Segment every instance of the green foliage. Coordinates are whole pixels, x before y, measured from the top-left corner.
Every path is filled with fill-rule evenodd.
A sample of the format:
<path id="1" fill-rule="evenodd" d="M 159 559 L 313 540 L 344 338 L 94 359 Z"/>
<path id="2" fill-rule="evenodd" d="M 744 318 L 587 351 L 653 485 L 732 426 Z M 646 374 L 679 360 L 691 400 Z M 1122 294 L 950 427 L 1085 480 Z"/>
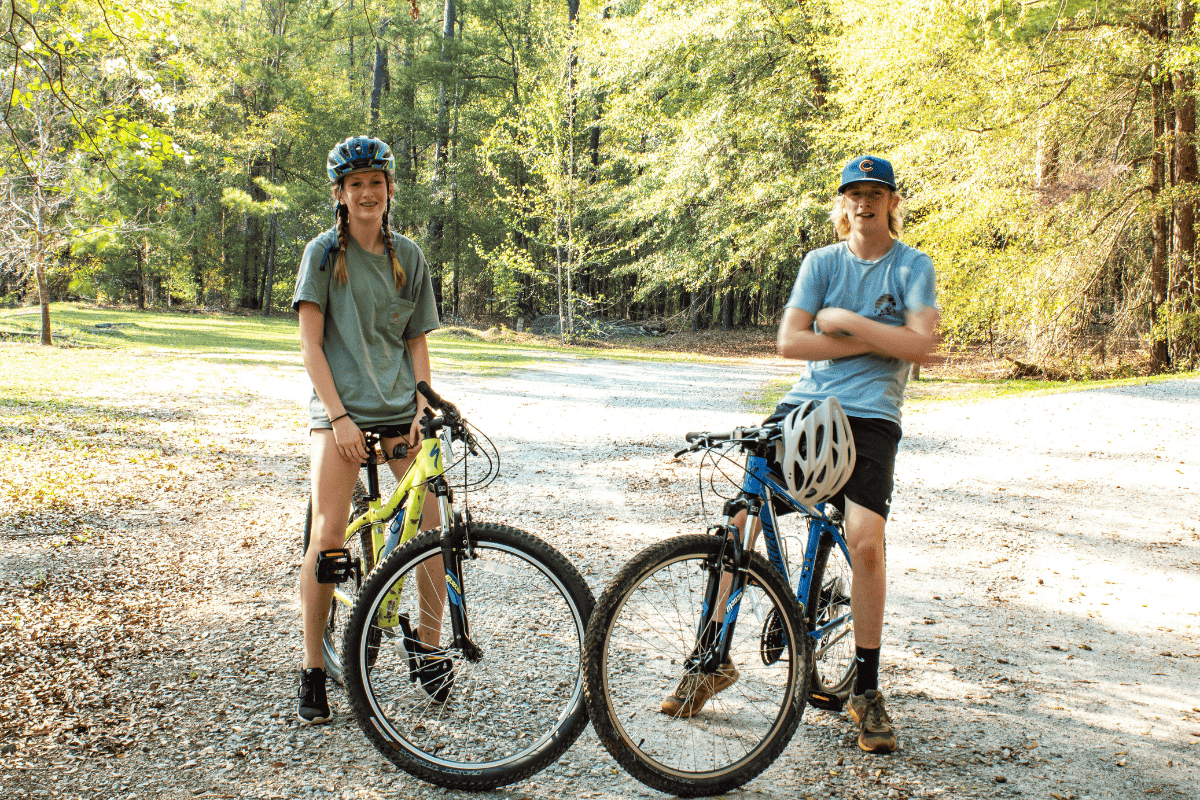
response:
<path id="1" fill-rule="evenodd" d="M 460 26 L 443 42 L 442 4 L 423 4 L 418 20 L 389 5 L 301 0 L 249 4 L 225 0 L 193 4 L 61 1 L 29 5 L 0 48 L 14 66 L 8 136 L 0 147 L 0 180 L 11 189 L 10 238 L 0 256 L 0 291 L 8 293 L 38 241 L 55 287 L 71 286 L 119 302 L 284 309 L 304 244 L 332 223 L 323 161 L 330 146 L 350 133 L 375 132 L 398 154 L 391 224 L 425 248 L 444 315 L 527 318 L 568 308 L 638 318 L 683 315 L 696 324 L 774 324 L 805 253 L 835 240 L 827 218 L 840 166 L 852 155 L 871 151 L 894 161 L 908 203 L 906 241 L 929 252 L 937 267 L 945 333 L 953 343 L 1069 360 L 1101 336 L 1106 350 L 1164 335 L 1181 360 L 1193 339 L 1184 316 L 1194 281 L 1179 273 L 1195 254 L 1171 254 L 1169 316 L 1153 319 L 1148 300 L 1154 215 L 1200 201 L 1200 183 L 1154 184 L 1152 162 L 1189 138 L 1154 135 L 1154 92 L 1190 78 L 1200 51 L 1176 4 L 922 0 L 872 7 L 840 0 L 650 0 L 584 5 L 572 25 L 566 4 L 544 0 L 476 0 L 456 5 Z M 48 232 L 39 240 L 32 234 L 30 174 L 38 175 Z"/>

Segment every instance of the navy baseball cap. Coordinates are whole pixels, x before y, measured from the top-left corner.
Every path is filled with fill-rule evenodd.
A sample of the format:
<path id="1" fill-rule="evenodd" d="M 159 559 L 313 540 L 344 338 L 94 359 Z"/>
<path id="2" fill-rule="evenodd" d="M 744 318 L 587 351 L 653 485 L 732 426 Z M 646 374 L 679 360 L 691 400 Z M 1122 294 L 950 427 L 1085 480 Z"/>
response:
<path id="1" fill-rule="evenodd" d="M 850 160 L 843 169 L 841 175 L 841 181 L 838 191 L 840 195 L 849 184 L 857 182 L 873 182 L 882 183 L 894 191 L 897 189 L 892 166 L 890 162 L 884 159 L 869 155 L 863 155 Z"/>

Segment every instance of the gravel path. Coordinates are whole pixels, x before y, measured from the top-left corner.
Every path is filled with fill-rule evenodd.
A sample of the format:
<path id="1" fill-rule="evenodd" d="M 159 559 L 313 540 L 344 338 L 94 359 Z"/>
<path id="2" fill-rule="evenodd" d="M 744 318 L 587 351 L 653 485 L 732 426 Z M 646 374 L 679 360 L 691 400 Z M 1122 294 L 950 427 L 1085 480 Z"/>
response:
<path id="1" fill-rule="evenodd" d="M 1200 423 L 1195 422 L 1200 381 L 1176 382 L 1039 397 L 924 407 L 907 416 L 889 542 L 891 583 L 882 675 L 903 748 L 890 758 L 860 754 L 846 717 L 811 709 L 782 759 L 732 797 L 918 797 L 1194 798 L 1200 774 Z M 299 366 L 249 365 L 215 359 L 181 363 L 146 357 L 104 401 L 127 406 L 167 447 L 172 481 L 187 488 L 116 516 L 84 518 L 89 543 L 46 547 L 50 517 L 0 524 L 0 797 L 392 798 L 454 795 L 394 771 L 366 742 L 335 689 L 336 723 L 306 730 L 292 723 L 299 640 L 295 581 L 305 488 L 304 381 Z M 578 565 L 597 595 L 620 565 L 648 542 L 704 527 L 696 495 L 697 458 L 671 459 L 685 431 L 754 423 L 740 400 L 792 367 L 771 361 L 717 365 L 561 359 L 550 367 L 496 378 L 440 375 L 437 388 L 498 444 L 503 478 L 472 501 L 474 518 L 509 523 L 543 536 Z M 589 730 L 556 766 L 486 799 L 660 797 L 620 771 Z M 122 465 L 111 465 L 95 480 L 121 481 Z"/>

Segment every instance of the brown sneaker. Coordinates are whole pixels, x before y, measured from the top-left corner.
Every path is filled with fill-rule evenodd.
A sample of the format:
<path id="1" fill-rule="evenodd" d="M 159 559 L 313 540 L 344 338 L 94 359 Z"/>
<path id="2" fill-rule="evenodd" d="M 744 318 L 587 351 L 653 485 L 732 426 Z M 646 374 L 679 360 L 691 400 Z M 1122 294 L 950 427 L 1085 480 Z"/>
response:
<path id="1" fill-rule="evenodd" d="M 895 751 L 898 746 L 890 719 L 885 709 L 883 695 L 876 690 L 867 690 L 861 695 L 850 694 L 847 707 L 849 715 L 860 726 L 859 745 L 862 750 L 871 753 L 890 753 Z"/>
<path id="2" fill-rule="evenodd" d="M 687 718 L 699 713 L 710 698 L 731 686 L 739 679 L 739 672 L 731 661 L 723 664 L 717 672 L 712 674 L 692 673 L 686 674 L 673 694 L 664 699 L 661 706 L 662 713 L 678 718 Z"/>

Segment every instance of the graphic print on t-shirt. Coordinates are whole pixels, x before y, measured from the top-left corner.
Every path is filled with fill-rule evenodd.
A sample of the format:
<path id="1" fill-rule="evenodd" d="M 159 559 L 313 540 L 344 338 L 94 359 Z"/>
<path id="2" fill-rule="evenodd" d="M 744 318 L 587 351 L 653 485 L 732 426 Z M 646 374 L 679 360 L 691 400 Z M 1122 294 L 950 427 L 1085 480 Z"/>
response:
<path id="1" fill-rule="evenodd" d="M 878 298 L 875 303 L 875 316 L 883 318 L 899 316 L 898 309 L 895 297 L 889 293 L 885 293 Z"/>

